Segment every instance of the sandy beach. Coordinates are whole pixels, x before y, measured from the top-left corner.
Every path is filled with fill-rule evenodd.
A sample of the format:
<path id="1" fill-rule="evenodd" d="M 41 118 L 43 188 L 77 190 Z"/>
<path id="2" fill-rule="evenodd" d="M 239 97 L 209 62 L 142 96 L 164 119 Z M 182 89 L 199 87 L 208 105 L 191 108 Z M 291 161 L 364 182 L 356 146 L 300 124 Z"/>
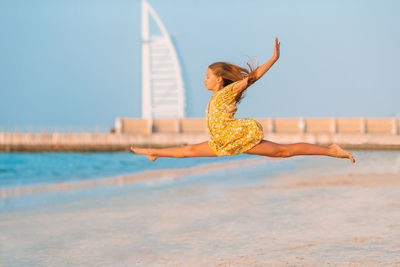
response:
<path id="1" fill-rule="evenodd" d="M 373 157 L 360 155 L 355 168 L 346 162 L 317 158 L 309 158 L 293 170 L 275 175 L 252 184 L 229 183 L 225 184 L 218 180 L 221 168 L 178 171 L 179 180 L 192 182 L 177 182 L 173 173 L 169 173 L 168 180 L 152 186 L 126 185 L 109 190 L 107 184 L 97 188 L 97 193 L 74 195 L 74 190 L 62 193 L 72 195 L 67 200 L 48 203 L 29 208 L 0 212 L 0 262 L 2 266 L 210 266 L 400 266 L 400 174 L 396 158 L 385 165 L 378 162 L 375 169 L 367 165 L 374 161 Z M 253 168 L 261 164 L 270 164 L 271 159 L 247 162 L 241 166 L 235 164 L 225 165 L 226 171 L 238 169 Z M 211 178 L 202 178 L 203 171 Z M 55 191 L 41 194 L 55 194 Z"/>

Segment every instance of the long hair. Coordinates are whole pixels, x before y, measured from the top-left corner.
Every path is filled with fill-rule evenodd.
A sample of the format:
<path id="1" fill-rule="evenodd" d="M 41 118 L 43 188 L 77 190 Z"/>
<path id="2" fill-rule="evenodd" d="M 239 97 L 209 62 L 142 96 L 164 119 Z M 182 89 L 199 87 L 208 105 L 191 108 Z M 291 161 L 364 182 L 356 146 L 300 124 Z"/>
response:
<path id="1" fill-rule="evenodd" d="M 223 85 L 224 87 L 234 82 L 244 79 L 248 77 L 248 87 L 253 84 L 256 80 L 255 71 L 257 67 L 251 59 L 247 64 L 247 68 L 240 67 L 240 66 L 225 62 L 216 62 L 211 64 L 208 68 L 212 70 L 215 75 L 221 77 L 223 81 Z M 235 98 L 236 102 L 239 103 L 242 99 L 244 97 L 243 94 L 245 90 L 241 91 Z"/>

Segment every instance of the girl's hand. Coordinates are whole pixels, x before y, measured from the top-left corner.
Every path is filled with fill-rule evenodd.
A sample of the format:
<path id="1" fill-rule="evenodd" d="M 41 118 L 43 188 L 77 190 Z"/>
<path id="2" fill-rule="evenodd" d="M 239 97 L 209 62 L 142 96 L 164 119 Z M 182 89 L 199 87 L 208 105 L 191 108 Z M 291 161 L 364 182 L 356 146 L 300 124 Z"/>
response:
<path id="1" fill-rule="evenodd" d="M 278 42 L 278 38 L 276 37 L 275 39 L 274 56 L 261 66 L 257 68 L 254 72 L 255 72 L 255 80 L 251 83 L 253 83 L 262 77 L 272 66 L 278 59 L 280 56 L 280 42 Z M 251 84 L 248 83 L 248 77 L 246 77 L 246 78 L 242 80 L 234 85 L 232 90 L 236 92 L 241 92 L 247 89 Z"/>
<path id="2" fill-rule="evenodd" d="M 275 41 L 274 54 L 274 58 L 275 60 L 279 59 L 280 55 L 280 42 L 278 42 L 278 38 L 276 36 Z"/>

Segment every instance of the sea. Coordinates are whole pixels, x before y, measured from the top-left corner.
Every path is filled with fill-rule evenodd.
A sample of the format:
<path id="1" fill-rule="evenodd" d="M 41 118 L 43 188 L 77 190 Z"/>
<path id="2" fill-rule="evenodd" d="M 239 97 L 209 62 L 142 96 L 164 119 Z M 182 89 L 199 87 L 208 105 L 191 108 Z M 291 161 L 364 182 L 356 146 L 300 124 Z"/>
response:
<path id="1" fill-rule="evenodd" d="M 320 156 L 304 156 L 281 159 L 242 154 L 233 156 L 219 157 L 173 158 L 160 158 L 153 162 L 148 160 L 145 156 L 128 153 L 0 153 L 0 193 L 7 191 L 17 191 L 22 188 L 47 187 L 83 181 L 91 181 L 160 170 L 168 170 L 189 169 L 203 166 L 202 171 L 198 172 L 188 172 L 178 179 L 159 179 L 155 177 L 148 181 L 144 180 L 122 187 L 109 187 L 105 186 L 89 188 L 67 192 L 59 192 L 40 190 L 36 193 L 27 195 L 11 194 L 0 194 L 0 212 L 32 207 L 61 200 L 66 201 L 70 198 L 77 198 L 95 194 L 105 195 L 110 194 L 119 194 L 125 188 L 139 190 L 157 190 L 167 187 L 178 187 L 192 184 L 201 184 L 216 187 L 233 187 L 256 186 L 264 183 L 274 176 L 282 174 L 292 176 L 298 175 L 337 174 L 400 173 L 400 151 L 382 151 L 361 150 L 352 152 L 357 162 L 352 165 L 347 159 L 339 159 Z M 210 165 L 220 164 L 220 168 L 207 170 Z"/>
<path id="2" fill-rule="evenodd" d="M 185 169 L 209 164 L 233 162 L 240 162 L 244 160 L 258 159 L 264 157 L 242 154 L 233 156 L 217 157 L 171 158 L 160 158 L 153 162 L 148 160 L 145 156 L 128 153 L 0 153 L 0 189 L 25 186 L 61 183 L 133 174 L 154 170 L 173 169 Z M 262 169 L 258 170 L 263 174 L 277 170 L 282 171 L 292 171 L 295 167 L 308 168 L 313 171 L 322 168 L 331 172 L 338 171 L 373 172 L 380 173 L 391 172 L 397 172 L 400 167 L 400 151 L 383 151 L 361 150 L 352 152 L 357 160 L 355 165 L 348 165 L 347 161 L 318 156 L 296 157 L 288 159 L 274 159 L 264 164 Z M 345 168 L 336 168 L 338 164 Z"/>
<path id="3" fill-rule="evenodd" d="M 241 155 L 222 157 L 208 157 L 182 158 L 177 159 L 171 158 L 160 158 L 153 162 L 148 160 L 145 156 L 130 154 L 132 153 L 0 153 L 0 188 L 4 189 L 28 186 L 52 184 L 72 182 L 85 180 L 96 179 L 133 174 L 150 171 L 168 169 L 182 169 L 211 164 L 245 160 L 258 158 L 257 156 L 247 155 Z"/>
<path id="4" fill-rule="evenodd" d="M 128 153 L 0 153 L 0 188 L 11 188 L 30 185 L 39 185 L 93 179 L 132 174 L 154 170 L 173 169 L 185 169 L 210 164 L 232 162 L 240 162 L 244 160 L 263 158 L 258 156 L 243 154 L 233 156 L 217 157 L 171 158 L 160 158 L 153 162 L 148 160 L 145 156 Z M 269 172 L 277 169 L 289 171 L 300 165 L 304 168 L 309 168 L 315 171 L 318 167 L 331 171 L 341 171 L 336 168 L 338 164 L 343 165 L 342 172 L 351 170 L 359 172 L 361 169 L 367 172 L 397 172 L 400 166 L 400 151 L 383 151 L 361 150 L 359 151 L 352 151 L 357 161 L 355 165 L 348 165 L 347 161 L 318 156 L 296 157 L 288 159 L 273 159 L 267 164 L 263 164 L 264 168 L 261 172 Z"/>

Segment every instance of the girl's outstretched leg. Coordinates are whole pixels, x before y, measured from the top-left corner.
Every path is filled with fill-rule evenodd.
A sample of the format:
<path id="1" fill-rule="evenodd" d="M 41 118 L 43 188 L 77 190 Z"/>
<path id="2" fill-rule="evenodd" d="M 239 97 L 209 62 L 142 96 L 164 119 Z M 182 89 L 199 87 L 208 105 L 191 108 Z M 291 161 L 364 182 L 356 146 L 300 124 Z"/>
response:
<path id="1" fill-rule="evenodd" d="M 270 141 L 262 140 L 259 144 L 245 152 L 249 154 L 254 154 L 273 157 L 289 157 L 299 155 L 323 155 L 332 157 L 343 158 L 348 158 L 353 164 L 355 161 L 353 156 L 348 152 L 344 150 L 337 144 L 333 144 L 327 147 L 312 144 L 304 143 L 300 143 L 284 145 L 271 142 Z"/>
<path id="2" fill-rule="evenodd" d="M 151 149 L 137 148 L 132 145 L 130 150 L 138 154 L 144 154 L 152 161 L 156 160 L 159 157 L 171 157 L 175 158 L 196 157 L 215 157 L 217 156 L 213 150 L 209 147 L 208 142 L 201 142 L 203 143 L 193 145 L 189 145 L 177 147 L 168 148 L 160 149 Z"/>

